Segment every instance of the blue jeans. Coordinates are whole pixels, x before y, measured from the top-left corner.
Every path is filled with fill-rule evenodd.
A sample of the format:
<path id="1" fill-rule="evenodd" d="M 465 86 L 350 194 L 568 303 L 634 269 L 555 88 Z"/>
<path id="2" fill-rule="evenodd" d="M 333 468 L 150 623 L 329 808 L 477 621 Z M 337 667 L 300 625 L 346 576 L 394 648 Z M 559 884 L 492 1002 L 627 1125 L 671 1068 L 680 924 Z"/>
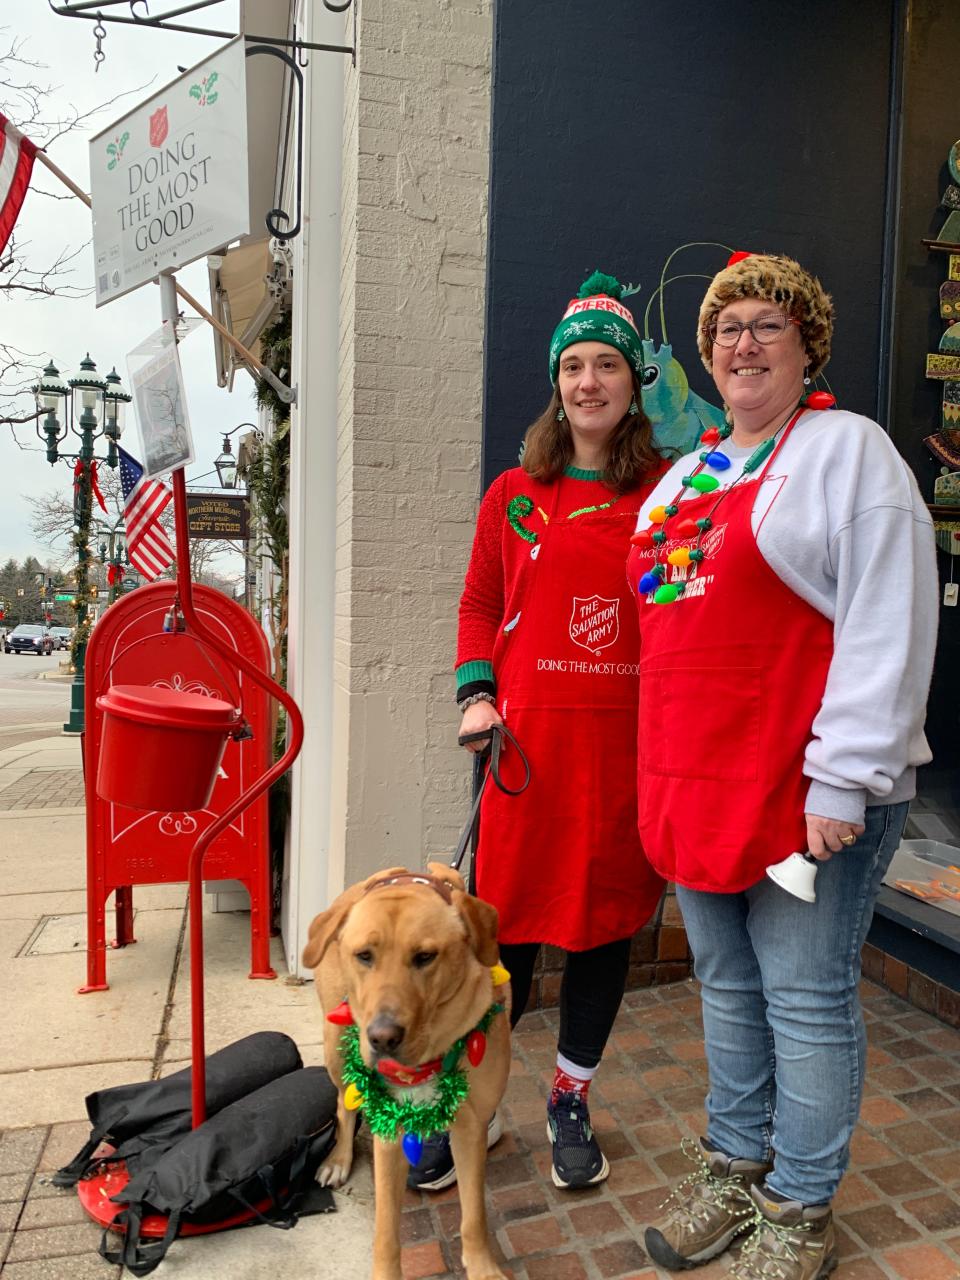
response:
<path id="1" fill-rule="evenodd" d="M 676 887 L 701 989 L 709 1083 L 707 1139 L 728 1155 L 775 1163 L 767 1182 L 773 1190 L 809 1205 L 831 1201 L 849 1161 L 849 1146 L 861 1104 L 867 1043 L 858 993 L 861 949 L 866 937 L 880 883 L 898 845 L 908 810 L 907 803 L 867 808 L 865 832 L 854 845 L 818 866 L 815 905 L 797 899 L 766 878 L 745 891 L 725 895 Z"/>

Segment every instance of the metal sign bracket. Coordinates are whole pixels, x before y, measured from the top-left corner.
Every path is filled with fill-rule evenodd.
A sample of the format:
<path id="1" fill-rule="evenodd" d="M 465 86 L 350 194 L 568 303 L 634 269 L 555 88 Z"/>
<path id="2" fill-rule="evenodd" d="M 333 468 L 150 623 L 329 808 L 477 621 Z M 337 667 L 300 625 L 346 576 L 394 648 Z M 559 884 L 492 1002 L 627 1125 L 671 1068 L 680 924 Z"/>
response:
<path id="1" fill-rule="evenodd" d="M 155 16 L 139 12 L 138 5 L 147 8 L 146 0 L 77 0 L 73 3 L 48 0 L 49 8 L 59 16 L 84 19 L 95 23 L 94 34 L 97 42 L 94 57 L 96 71 L 105 58 L 103 43 L 107 34 L 104 22 L 202 35 L 213 38 L 234 39 L 237 33 L 175 23 L 169 19 L 195 13 L 222 0 L 190 0 Z M 349 54 L 356 65 L 357 25 L 357 0 L 321 0 L 325 9 L 332 13 L 345 13 L 353 6 L 353 45 L 349 46 L 304 41 L 297 38 L 289 39 L 244 33 L 244 38 L 257 44 L 291 48 L 301 66 L 308 65 L 300 58 L 300 51 L 309 50 Z M 129 16 L 105 12 L 119 6 L 129 9 Z"/>

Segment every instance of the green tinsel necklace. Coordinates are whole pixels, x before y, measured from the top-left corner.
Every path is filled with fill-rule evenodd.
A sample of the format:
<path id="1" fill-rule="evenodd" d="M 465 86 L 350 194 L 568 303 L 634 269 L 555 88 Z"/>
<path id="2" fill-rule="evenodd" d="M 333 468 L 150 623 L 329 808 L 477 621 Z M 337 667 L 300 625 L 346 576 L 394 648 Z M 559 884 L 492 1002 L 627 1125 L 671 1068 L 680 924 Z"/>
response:
<path id="1" fill-rule="evenodd" d="M 395 1141 L 401 1131 L 404 1151 L 411 1163 L 416 1163 L 423 1138 L 448 1130 L 469 1091 L 469 1083 L 460 1062 L 465 1050 L 474 1066 L 478 1065 L 485 1049 L 486 1032 L 495 1017 L 504 1011 L 503 1003 L 494 1002 L 474 1028 L 454 1043 L 443 1056 L 440 1068 L 433 1080 L 437 1096 L 433 1102 L 418 1102 L 395 1096 L 382 1074 L 364 1065 L 359 1046 L 359 1029 L 355 1023 L 346 1026 L 340 1040 L 340 1049 L 343 1061 L 342 1078 L 348 1088 L 345 1093 L 345 1104 L 350 1110 L 361 1106 L 373 1135 L 387 1141 Z"/>

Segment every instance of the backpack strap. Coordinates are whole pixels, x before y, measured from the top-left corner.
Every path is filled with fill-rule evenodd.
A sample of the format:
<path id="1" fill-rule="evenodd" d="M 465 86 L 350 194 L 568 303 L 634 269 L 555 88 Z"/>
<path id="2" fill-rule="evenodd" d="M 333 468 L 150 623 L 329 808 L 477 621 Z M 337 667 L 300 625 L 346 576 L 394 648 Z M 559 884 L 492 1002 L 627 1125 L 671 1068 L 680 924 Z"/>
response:
<path id="1" fill-rule="evenodd" d="M 261 1167 L 254 1176 L 259 1181 L 270 1201 L 268 1212 L 262 1212 L 237 1188 L 230 1188 L 229 1193 L 246 1209 L 257 1217 L 261 1222 L 279 1229 L 288 1230 L 295 1226 L 299 1220 L 295 1205 L 301 1196 L 307 1158 L 311 1144 L 311 1138 L 303 1135 L 297 1141 L 286 1182 L 286 1189 L 282 1192 L 278 1189 L 276 1168 L 272 1163 Z"/>
<path id="2" fill-rule="evenodd" d="M 181 1211 L 177 1210 L 170 1214 L 166 1231 L 161 1239 L 141 1240 L 142 1204 L 131 1204 L 116 1216 L 111 1227 L 106 1228 L 102 1235 L 98 1251 L 101 1257 L 112 1264 L 122 1264 L 133 1276 L 140 1277 L 148 1275 L 160 1265 L 179 1231 Z M 122 1227 L 123 1237 L 119 1248 L 110 1248 L 109 1235 Z"/>
<path id="3" fill-rule="evenodd" d="M 51 1179 L 52 1184 L 59 1187 L 72 1187 L 79 1181 L 86 1171 L 93 1153 L 107 1135 L 112 1122 L 100 1125 L 92 1131 L 88 1140 L 73 1159 L 66 1165 L 54 1173 Z"/>

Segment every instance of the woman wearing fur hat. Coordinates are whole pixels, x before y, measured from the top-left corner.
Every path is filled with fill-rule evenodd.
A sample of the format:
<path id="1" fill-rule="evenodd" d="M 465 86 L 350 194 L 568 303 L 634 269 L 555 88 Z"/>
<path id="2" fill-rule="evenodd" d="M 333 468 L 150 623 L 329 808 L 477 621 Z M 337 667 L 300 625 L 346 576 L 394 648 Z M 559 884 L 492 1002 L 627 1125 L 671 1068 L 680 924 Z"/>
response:
<path id="1" fill-rule="evenodd" d="M 833 397 L 804 390 L 829 359 L 834 308 L 819 282 L 788 257 L 739 254 L 711 282 L 699 314 L 698 349 L 727 406 L 728 427 L 704 435 L 701 450 L 676 463 L 644 506 L 627 569 L 637 592 L 641 635 L 639 765 L 640 834 L 653 866 L 676 885 L 701 987 L 709 1082 L 707 1136 L 687 1148 L 694 1171 L 672 1191 L 662 1219 L 646 1231 L 646 1248 L 659 1265 L 677 1271 L 706 1261 L 749 1232 L 732 1274 L 739 1280 L 814 1280 L 834 1270 L 838 1256 L 829 1206 L 846 1167 L 862 1092 L 866 1040 L 858 998 L 859 958 L 882 877 L 899 841 L 918 766 L 931 758 L 922 730 L 938 619 L 932 525 L 912 475 L 879 425 L 857 414 L 829 409 Z M 817 861 L 815 901 L 802 900 L 764 873 L 805 850 Z"/>
<path id="2" fill-rule="evenodd" d="M 462 735 L 489 733 L 491 725 L 505 721 L 530 761 L 530 786 L 514 798 L 489 785 L 482 803 L 476 870 L 478 894 L 498 907 L 501 960 L 512 976 L 512 1023 L 523 1013 L 541 944 L 565 950 L 557 1065 L 547 1112 L 553 1151 L 553 1180 L 558 1187 L 581 1187 L 603 1181 L 610 1169 L 589 1124 L 588 1092 L 622 999 L 632 936 L 648 920 L 662 895 L 662 880 L 648 868 L 636 834 L 636 726 L 638 650 L 636 612 L 623 568 L 638 513 L 664 465 L 651 442 L 651 427 L 640 406 L 641 341 L 616 279 L 595 272 L 572 299 L 552 338 L 548 364 L 553 393 L 545 411 L 526 433 L 522 465 L 498 476 L 483 498 L 460 610 L 456 671 Z M 436 1189 L 454 1181 L 448 1144 L 431 1142 L 411 1176 L 411 1185 Z M 505 784 L 515 787 L 522 778 L 516 756 L 507 747 L 500 763 Z"/>

